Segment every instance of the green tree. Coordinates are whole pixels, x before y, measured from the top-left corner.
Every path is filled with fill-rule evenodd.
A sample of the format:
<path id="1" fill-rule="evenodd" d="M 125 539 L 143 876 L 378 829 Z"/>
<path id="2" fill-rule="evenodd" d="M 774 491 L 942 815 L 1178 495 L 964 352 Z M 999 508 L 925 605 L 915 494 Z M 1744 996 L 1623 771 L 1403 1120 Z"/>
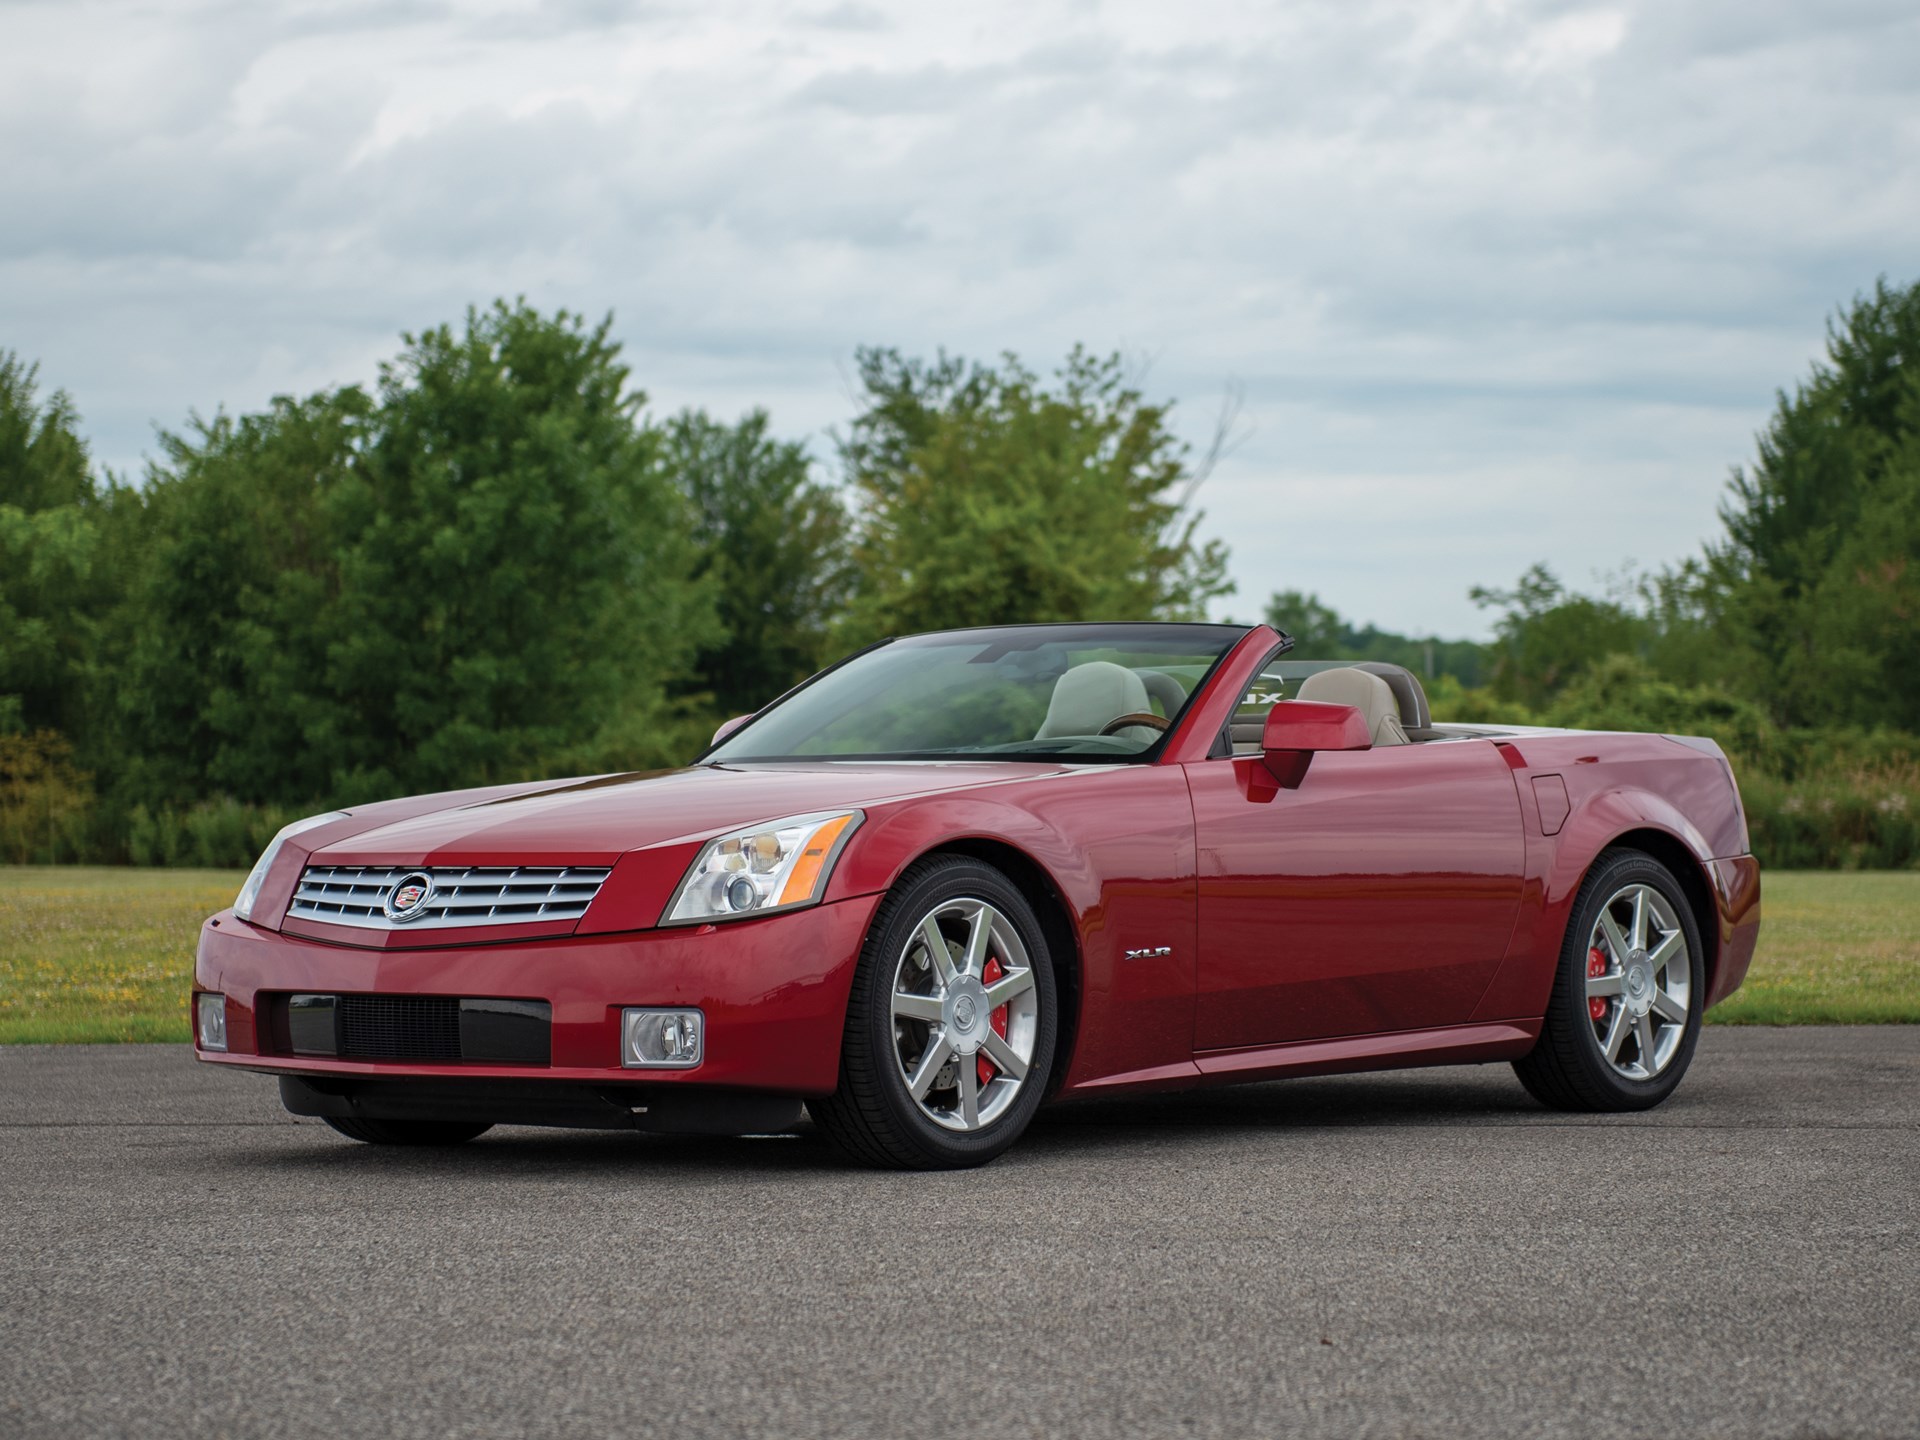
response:
<path id="1" fill-rule="evenodd" d="M 1830 324 L 1826 357 L 1792 395 L 1781 394 L 1752 468 L 1734 471 L 1721 513 L 1728 535 L 1711 554 L 1728 641 L 1742 649 L 1752 691 L 1783 721 L 1799 724 L 1855 723 L 1920 730 L 1920 283 L 1890 287 L 1884 279 Z"/>
<path id="2" fill-rule="evenodd" d="M 731 427 L 699 411 L 685 411 L 666 424 L 663 435 L 667 470 L 690 505 L 694 573 L 714 594 L 721 630 L 697 653 L 690 687 L 708 692 L 721 712 L 730 715 L 754 710 L 818 668 L 824 657 L 828 628 L 844 600 L 850 577 L 844 558 L 848 519 L 836 493 L 811 479 L 811 465 L 803 444 L 771 438 L 767 413 L 756 409 Z"/>
<path id="3" fill-rule="evenodd" d="M 343 743 L 362 722 L 328 684 L 329 648 L 338 619 L 341 556 L 358 534 L 359 522 L 335 529 L 343 508 L 331 502 L 349 483 L 368 439 L 373 407 L 365 393 L 351 387 L 299 400 L 281 397 L 261 414 L 194 422 L 187 434 L 161 436 L 162 459 L 150 468 L 139 511 L 119 526 L 136 573 L 108 644 L 118 733 L 100 768 L 122 801 L 155 807 L 189 805 L 213 791 L 247 800 L 298 804 L 334 793 Z"/>
<path id="4" fill-rule="evenodd" d="M 1646 622 L 1641 651 L 1651 669 L 1662 678 L 1686 688 L 1704 687 L 1740 694 L 1745 670 L 1738 648 L 1728 646 L 1722 619 L 1723 598 L 1713 579 L 1711 567 L 1702 557 L 1692 557 L 1637 578 L 1630 587 L 1636 602 L 1632 607 Z"/>
<path id="5" fill-rule="evenodd" d="M 43 402 L 37 399 L 38 369 L 10 351 L 0 351 L 0 503 L 29 513 L 86 503 L 93 498 L 94 488 L 85 444 L 79 435 L 79 418 L 65 392 L 56 391 Z"/>
<path id="6" fill-rule="evenodd" d="M 463 332 L 444 326 L 410 338 L 400 359 L 383 367 L 373 437 L 326 507 L 325 522 L 339 549 L 341 595 L 329 627 L 327 675 L 334 700 L 358 722 L 342 740 L 338 786 L 347 794 L 478 783 L 573 767 L 670 762 L 686 743 L 674 728 L 667 687 L 713 632 L 711 600 L 691 579 L 686 502 L 663 473 L 658 435 L 639 421 L 645 395 L 631 389 L 607 320 L 592 328 L 563 311 L 549 320 L 522 303 L 469 313 Z"/>
<path id="7" fill-rule="evenodd" d="M 504 303 L 408 341 L 372 396 L 347 387 L 166 438 L 136 523 L 139 575 L 115 628 L 116 797 L 123 808 L 181 806 L 215 791 L 250 804 L 321 804 L 577 769 L 678 760 L 693 740 L 668 691 L 713 630 L 710 599 L 689 575 L 687 503 L 663 471 L 660 435 L 646 427 L 607 327 Z"/>
<path id="8" fill-rule="evenodd" d="M 1614 654 L 1639 655 L 1649 632 L 1645 619 L 1618 599 L 1599 599 L 1569 592 L 1545 564 L 1537 564 L 1524 573 L 1511 591 L 1475 586 L 1469 594 L 1477 605 L 1498 609 L 1491 688 L 1497 697 L 1538 709 L 1592 664 Z"/>
<path id="9" fill-rule="evenodd" d="M 1027 621 L 1203 617 L 1209 600 L 1229 592 L 1223 546 L 1195 540 L 1200 517 L 1187 503 L 1196 480 L 1185 449 L 1168 428 L 1167 407 L 1148 403 L 1126 383 L 1121 361 L 1073 351 L 1049 386 L 1008 355 L 996 369 L 943 355 L 930 365 L 881 348 L 858 355 L 866 405 L 841 448 L 859 519 L 853 553 L 858 577 L 843 638 L 850 642 L 950 626 Z"/>
<path id="10" fill-rule="evenodd" d="M 1292 590 L 1283 590 L 1272 594 L 1266 609 L 1267 623 L 1291 636 L 1295 643 L 1293 653 L 1296 657 L 1312 659 L 1331 659 L 1348 658 L 1345 653 L 1350 626 L 1348 621 L 1316 594 Z"/>
<path id="11" fill-rule="evenodd" d="M 1294 657 L 1305 660 L 1361 660 L 1394 663 L 1430 680 L 1451 676 L 1464 689 L 1478 685 L 1486 667 L 1487 647 L 1477 642 L 1410 636 L 1380 629 L 1376 625 L 1356 626 L 1314 594 L 1288 590 L 1274 593 L 1266 609 L 1267 622 L 1295 638 Z"/>
<path id="12" fill-rule="evenodd" d="M 1593 663 L 1558 694 L 1542 718 L 1547 724 L 1575 728 L 1710 736 L 1743 760 L 1758 764 L 1771 763 L 1778 743 L 1775 730 L 1759 707 L 1711 686 L 1681 686 L 1663 678 L 1645 663 L 1625 654 L 1614 654 Z"/>
<path id="13" fill-rule="evenodd" d="M 11 352 L 0 352 L 0 731 L 53 729 L 70 733 L 83 719 L 83 688 L 93 626 L 100 604 L 100 577 L 96 570 L 96 488 L 74 410 L 64 392 L 38 399 L 37 370 Z"/>

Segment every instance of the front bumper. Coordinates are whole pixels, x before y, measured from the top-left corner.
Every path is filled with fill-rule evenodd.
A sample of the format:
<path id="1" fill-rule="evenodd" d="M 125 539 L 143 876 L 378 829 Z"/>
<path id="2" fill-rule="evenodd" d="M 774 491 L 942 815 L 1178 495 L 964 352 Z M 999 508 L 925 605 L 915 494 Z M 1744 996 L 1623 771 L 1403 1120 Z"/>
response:
<path id="1" fill-rule="evenodd" d="M 226 995 L 227 1052 L 196 1052 L 203 1062 L 285 1075 L 337 1080 L 523 1081 L 717 1088 L 804 1096 L 830 1093 L 836 1086 L 841 1036 L 854 968 L 879 895 L 868 895 L 762 919 L 680 929 L 436 949 L 372 950 L 300 939 L 250 925 L 223 911 L 202 926 L 194 987 Z M 291 993 L 499 998 L 546 1001 L 551 1007 L 551 1057 L 548 1065 L 362 1060 L 280 1054 L 266 1019 L 267 1000 Z M 630 1006 L 699 1008 L 705 1015 L 706 1049 L 700 1066 L 680 1071 L 635 1071 L 621 1066 L 621 1011 Z"/>
<path id="2" fill-rule="evenodd" d="M 326 1118 L 507 1124 L 694 1134 L 778 1133 L 792 1128 L 802 1117 L 802 1100 L 796 1096 L 718 1087 L 613 1083 L 597 1085 L 547 1079 L 525 1080 L 336 1077 L 282 1075 L 279 1081 L 282 1104 L 293 1114 Z"/>

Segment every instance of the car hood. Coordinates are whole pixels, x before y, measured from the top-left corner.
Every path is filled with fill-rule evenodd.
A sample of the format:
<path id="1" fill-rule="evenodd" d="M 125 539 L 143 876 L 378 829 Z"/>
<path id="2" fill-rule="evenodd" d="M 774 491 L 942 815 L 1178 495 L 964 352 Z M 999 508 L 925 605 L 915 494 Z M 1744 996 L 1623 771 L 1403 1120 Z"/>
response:
<path id="1" fill-rule="evenodd" d="M 600 777 L 410 815 L 326 842 L 311 853 L 311 863 L 326 865 L 401 866 L 610 865 L 629 851 L 689 843 L 723 831 L 796 814 L 856 808 L 920 796 L 1059 775 L 1066 766 L 964 762 L 823 762 L 695 767 L 673 771 Z"/>

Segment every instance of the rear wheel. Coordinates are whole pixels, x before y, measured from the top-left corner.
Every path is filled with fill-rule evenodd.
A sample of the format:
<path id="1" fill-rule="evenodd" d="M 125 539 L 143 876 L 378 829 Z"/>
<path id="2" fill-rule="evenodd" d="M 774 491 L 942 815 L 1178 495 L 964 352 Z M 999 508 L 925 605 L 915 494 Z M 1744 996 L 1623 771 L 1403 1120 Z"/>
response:
<path id="1" fill-rule="evenodd" d="M 1044 935 L 1029 902 L 1002 872 L 966 856 L 936 856 L 910 869 L 876 914 L 856 972 L 843 1039 L 840 1081 L 834 1094 L 807 1107 L 824 1136 L 851 1158 L 874 1165 L 922 1169 L 962 1168 L 987 1162 L 1007 1149 L 1027 1126 L 1043 1097 L 1056 1038 L 1055 983 Z"/>
<path id="2" fill-rule="evenodd" d="M 1705 990 L 1703 948 L 1696 922 L 1677 879 L 1664 865 L 1642 852 L 1622 850 L 1604 853 L 1583 884 L 1573 908 L 1542 1032 L 1534 1051 L 1513 1066 L 1528 1091 L 1545 1104 L 1563 1110 L 1618 1111 L 1650 1108 L 1667 1098 L 1686 1071 L 1698 1038 Z"/>
<path id="3" fill-rule="evenodd" d="M 491 1124 L 483 1122 L 389 1120 L 339 1117 L 324 1117 L 327 1124 L 340 1134 L 369 1144 L 425 1147 L 458 1145 L 472 1140 L 492 1128 Z"/>

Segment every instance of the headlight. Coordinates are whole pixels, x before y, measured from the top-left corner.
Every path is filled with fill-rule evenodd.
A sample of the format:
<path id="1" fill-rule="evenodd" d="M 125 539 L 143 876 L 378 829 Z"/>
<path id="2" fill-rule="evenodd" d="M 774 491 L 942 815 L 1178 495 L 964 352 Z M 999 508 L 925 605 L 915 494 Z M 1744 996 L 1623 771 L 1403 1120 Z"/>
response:
<path id="1" fill-rule="evenodd" d="M 249 873 L 232 908 L 235 915 L 242 920 L 249 920 L 261 888 L 282 846 L 287 839 L 302 832 L 347 816 L 349 812 L 331 812 L 299 820 L 284 827 L 278 832 Z"/>
<path id="2" fill-rule="evenodd" d="M 717 837 L 702 849 L 668 905 L 661 925 L 700 923 L 747 917 L 814 904 L 821 896 L 843 845 L 865 816 L 860 811 L 806 815 L 773 821 Z"/>

